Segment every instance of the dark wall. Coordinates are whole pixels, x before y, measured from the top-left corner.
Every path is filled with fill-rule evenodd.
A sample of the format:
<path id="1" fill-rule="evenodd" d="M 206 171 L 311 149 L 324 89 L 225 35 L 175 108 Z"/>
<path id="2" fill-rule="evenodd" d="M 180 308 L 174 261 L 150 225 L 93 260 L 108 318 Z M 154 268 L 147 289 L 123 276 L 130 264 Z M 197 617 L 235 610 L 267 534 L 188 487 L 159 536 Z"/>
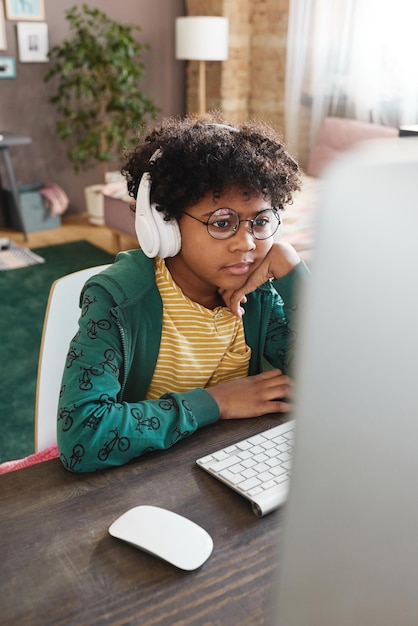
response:
<path id="1" fill-rule="evenodd" d="M 69 214 L 85 212 L 84 186 L 102 182 L 102 172 L 100 167 L 75 175 L 65 153 L 65 145 L 56 139 L 55 128 L 55 109 L 49 102 L 49 96 L 54 91 L 52 83 L 43 83 L 49 63 L 20 63 L 17 48 L 16 22 L 6 20 L 7 50 L 0 50 L 0 56 L 16 57 L 16 79 L 0 79 L 0 130 L 32 137 L 32 143 L 27 146 L 17 147 L 10 150 L 16 177 L 20 185 L 38 182 L 54 182 L 62 187 L 70 198 Z M 176 16 L 185 15 L 184 0 L 96 0 L 88 2 L 89 6 L 98 8 L 121 23 L 135 23 L 141 26 L 140 41 L 149 45 L 150 49 L 144 53 L 145 75 L 140 88 L 149 95 L 161 112 L 159 116 L 180 115 L 185 112 L 185 82 L 184 63 L 174 59 L 174 26 Z M 83 4 L 72 0 L 45 0 L 45 20 L 48 25 L 50 48 L 69 35 L 64 12 L 75 4 Z"/>

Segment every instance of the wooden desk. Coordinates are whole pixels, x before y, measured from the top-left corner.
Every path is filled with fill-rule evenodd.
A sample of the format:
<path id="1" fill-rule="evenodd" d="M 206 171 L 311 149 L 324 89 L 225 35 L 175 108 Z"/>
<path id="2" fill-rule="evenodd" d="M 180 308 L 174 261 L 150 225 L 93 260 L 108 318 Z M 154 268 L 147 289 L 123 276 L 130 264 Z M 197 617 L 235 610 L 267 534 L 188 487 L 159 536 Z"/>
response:
<path id="1" fill-rule="evenodd" d="M 12 164 L 9 153 L 9 147 L 31 144 L 31 138 L 27 137 L 14 135 L 9 133 L 0 133 L 0 154 L 2 155 L 13 201 L 14 209 L 16 212 L 19 224 L 24 236 L 25 241 L 27 241 L 27 233 L 21 209 L 18 188 Z"/>
<path id="2" fill-rule="evenodd" d="M 272 624 L 270 596 L 274 589 L 280 510 L 260 519 L 253 514 L 249 503 L 197 467 L 194 460 L 214 449 L 276 424 L 278 420 L 271 416 L 252 420 L 226 421 L 206 427 L 167 451 L 147 455 L 125 466 L 90 474 L 72 474 L 65 470 L 58 459 L 0 476 L 0 620 L 3 625 L 42 626 L 105 624 L 159 626 L 247 625 Z M 188 517 L 205 528 L 213 538 L 214 550 L 208 561 L 195 572 L 184 572 L 110 536 L 107 529 L 117 517 L 130 508 L 141 504 L 150 504 L 165 507 Z"/>

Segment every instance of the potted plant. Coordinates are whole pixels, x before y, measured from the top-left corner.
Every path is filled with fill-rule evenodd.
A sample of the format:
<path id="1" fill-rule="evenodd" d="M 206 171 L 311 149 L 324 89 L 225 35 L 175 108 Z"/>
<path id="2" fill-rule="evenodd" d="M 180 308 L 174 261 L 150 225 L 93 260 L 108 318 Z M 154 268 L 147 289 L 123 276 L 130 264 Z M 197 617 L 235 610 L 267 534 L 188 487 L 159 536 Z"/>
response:
<path id="1" fill-rule="evenodd" d="M 70 37 L 50 49 L 48 56 L 50 65 L 44 81 L 48 82 L 53 79 L 57 82 L 57 91 L 49 100 L 56 106 L 58 117 L 56 128 L 58 138 L 68 143 L 67 155 L 75 172 L 89 169 L 101 163 L 103 170 L 103 182 L 105 182 L 109 163 L 119 158 L 123 150 L 134 144 L 138 128 L 145 123 L 147 117 L 155 118 L 159 111 L 150 98 L 139 89 L 139 83 L 144 73 L 144 65 L 141 61 L 141 55 L 149 46 L 139 42 L 136 36 L 141 29 L 139 25 L 125 25 L 111 19 L 101 11 L 85 4 L 73 6 L 65 13 L 70 29 Z M 101 213 L 103 213 L 103 198 L 101 192 L 95 194 L 101 202 Z M 103 223 L 101 216 L 91 219 L 96 223 Z"/>

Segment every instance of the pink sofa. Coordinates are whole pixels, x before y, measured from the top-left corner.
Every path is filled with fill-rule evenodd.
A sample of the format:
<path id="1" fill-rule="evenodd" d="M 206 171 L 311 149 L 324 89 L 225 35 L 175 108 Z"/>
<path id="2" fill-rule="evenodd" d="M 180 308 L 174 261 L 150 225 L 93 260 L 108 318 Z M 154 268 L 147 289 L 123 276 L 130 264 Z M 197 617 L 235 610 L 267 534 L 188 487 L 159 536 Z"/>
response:
<path id="1" fill-rule="evenodd" d="M 127 236 L 131 239 L 133 244 L 136 244 L 135 219 L 135 215 L 129 205 L 134 201 L 128 194 L 126 190 L 126 183 L 122 182 L 107 184 L 102 190 L 104 197 L 104 224 L 112 231 L 115 242 L 115 249 L 118 251 L 122 249 L 121 236 Z"/>
<path id="2" fill-rule="evenodd" d="M 283 238 L 294 246 L 304 260 L 308 262 L 311 260 L 315 239 L 316 209 L 322 183 L 321 177 L 328 164 L 343 152 L 349 149 L 357 143 L 373 139 L 398 136 L 398 129 L 390 127 L 353 120 L 333 117 L 328 117 L 324 121 L 319 132 L 305 171 L 304 171 L 301 190 L 293 195 L 293 203 L 287 206 L 283 214 Z"/>
<path id="3" fill-rule="evenodd" d="M 372 139 L 398 136 L 399 132 L 397 128 L 371 123 L 363 122 L 352 119 L 346 119 L 334 117 L 326 117 L 321 127 L 307 165 L 306 172 L 309 176 L 319 177 L 329 163 L 341 153 L 347 150 L 355 144 L 361 142 Z"/>

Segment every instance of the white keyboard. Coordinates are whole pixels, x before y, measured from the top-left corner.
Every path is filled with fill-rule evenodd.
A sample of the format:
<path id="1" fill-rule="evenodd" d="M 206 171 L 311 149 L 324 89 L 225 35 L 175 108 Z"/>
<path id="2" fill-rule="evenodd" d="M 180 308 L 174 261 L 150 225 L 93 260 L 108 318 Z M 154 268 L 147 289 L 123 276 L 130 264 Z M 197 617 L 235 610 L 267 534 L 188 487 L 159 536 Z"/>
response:
<path id="1" fill-rule="evenodd" d="M 261 517 L 281 506 L 287 498 L 292 458 L 295 423 L 293 420 L 269 429 L 198 459 L 197 465 L 249 500 L 256 515 Z"/>

